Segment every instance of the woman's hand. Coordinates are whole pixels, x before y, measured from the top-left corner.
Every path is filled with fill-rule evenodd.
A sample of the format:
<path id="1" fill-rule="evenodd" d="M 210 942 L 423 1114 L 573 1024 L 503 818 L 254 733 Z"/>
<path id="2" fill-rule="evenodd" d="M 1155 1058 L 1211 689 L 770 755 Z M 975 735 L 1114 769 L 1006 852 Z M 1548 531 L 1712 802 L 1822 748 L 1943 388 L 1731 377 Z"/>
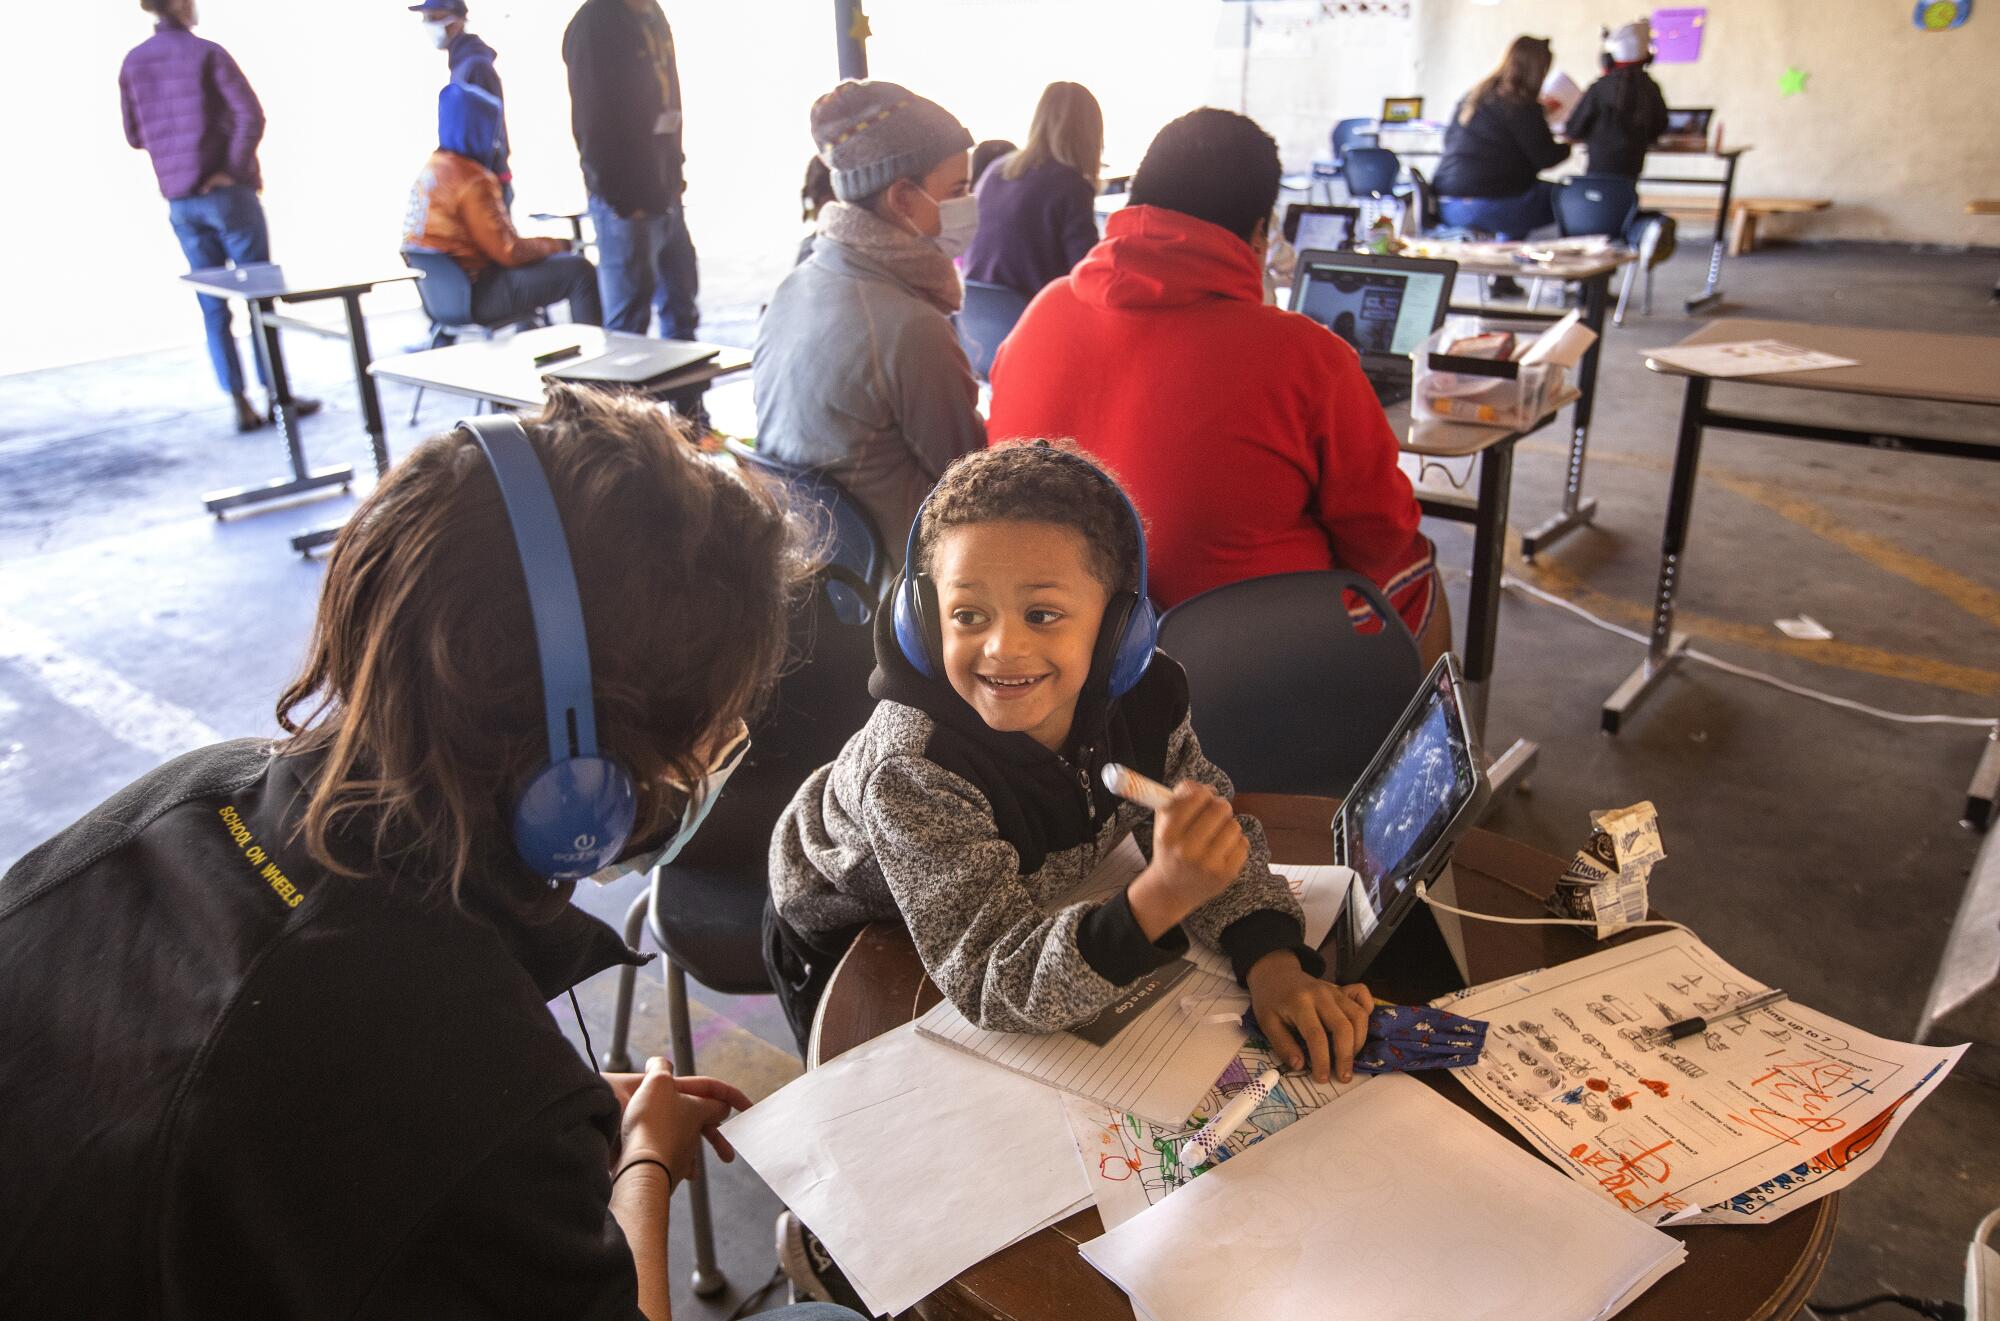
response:
<path id="1" fill-rule="evenodd" d="M 676 1077 L 667 1059 L 652 1057 L 644 1074 L 610 1073 L 603 1074 L 623 1108 L 622 1147 L 616 1163 L 624 1163 L 641 1156 L 664 1162 L 677 1184 L 693 1173 L 699 1141 L 705 1138 L 724 1162 L 734 1161 L 735 1152 L 718 1128 L 731 1112 L 749 1108 L 751 1101 L 738 1089 L 719 1080 L 702 1076 Z"/>
<path id="2" fill-rule="evenodd" d="M 1352 1080 L 1352 1058 L 1365 1040 L 1373 1000 L 1362 985 L 1337 986 L 1304 973 L 1294 952 L 1280 949 L 1264 956 L 1251 968 L 1247 980 L 1256 1020 L 1262 1033 L 1289 1070 L 1302 1069 L 1309 1058 L 1313 1079 L 1323 1084 L 1329 1081 L 1329 1064 L 1343 1084 Z"/>

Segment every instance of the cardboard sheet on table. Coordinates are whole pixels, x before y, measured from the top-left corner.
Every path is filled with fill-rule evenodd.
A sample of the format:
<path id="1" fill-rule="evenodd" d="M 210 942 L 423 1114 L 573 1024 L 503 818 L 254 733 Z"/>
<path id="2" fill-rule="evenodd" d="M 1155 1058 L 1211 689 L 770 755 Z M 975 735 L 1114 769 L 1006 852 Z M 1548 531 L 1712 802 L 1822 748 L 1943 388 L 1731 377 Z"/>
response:
<path id="1" fill-rule="evenodd" d="M 780 1199 L 819 1236 L 866 1300 L 880 1312 L 899 1313 L 991 1253 L 1089 1203 L 1058 1093 L 1036 1082 L 921 1038 L 907 1023 L 816 1068 L 726 1124 L 722 1131 Z"/>
<path id="2" fill-rule="evenodd" d="M 1445 1316 L 1472 1321 L 1595 1321 L 1612 1313 L 1685 1258 L 1679 1242 L 1616 1211 L 1415 1080 L 1390 1074 L 1348 1091 L 1269 1139 L 1259 1142 L 1080 1250 L 1153 1321 L 1202 1321 L 1219 1316 L 1309 1316 L 1326 1321 Z"/>

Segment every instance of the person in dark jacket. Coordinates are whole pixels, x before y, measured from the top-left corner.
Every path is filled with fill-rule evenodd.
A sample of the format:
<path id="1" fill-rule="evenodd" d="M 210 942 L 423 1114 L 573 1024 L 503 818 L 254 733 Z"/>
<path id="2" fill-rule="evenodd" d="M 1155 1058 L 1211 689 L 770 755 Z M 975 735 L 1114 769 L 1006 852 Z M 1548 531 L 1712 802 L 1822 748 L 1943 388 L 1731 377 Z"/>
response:
<path id="1" fill-rule="evenodd" d="M 1102 163 L 1103 123 L 1100 106 L 1088 89 L 1069 81 L 1049 84 L 1038 102 L 1026 147 L 995 163 L 980 180 L 976 191 L 981 222 L 965 261 L 966 279 L 1002 285 L 1032 298 L 1047 283 L 1067 274 L 1100 239 L 1093 207 Z"/>
<path id="2" fill-rule="evenodd" d="M 270 261 L 268 234 L 259 196 L 262 184 L 256 151 L 266 125 L 261 105 L 241 70 L 222 46 L 191 34 L 197 19 L 194 0 L 140 0 L 141 9 L 157 17 L 154 35 L 126 54 L 119 77 L 123 123 L 129 145 L 148 152 L 173 226 L 192 270 Z M 260 412 L 250 402 L 233 334 L 228 300 L 199 294 L 211 362 L 219 384 L 233 399 L 238 431 L 251 431 L 271 420 L 271 409 Z M 318 400 L 294 398 L 294 413 L 304 417 L 320 410 Z M 261 354 L 257 358 L 260 382 L 267 386 Z"/>
<path id="3" fill-rule="evenodd" d="M 682 99 L 671 29 L 657 0 L 585 0 L 566 29 L 563 46 L 572 104 L 572 121 L 598 246 L 599 274 L 606 328 L 644 335 L 656 305 L 665 338 L 693 339 L 698 325 L 698 264 L 684 214 Z"/>
<path id="4" fill-rule="evenodd" d="M 468 10 L 464 0 L 425 0 L 408 8 L 419 15 L 433 43 L 447 52 L 449 81 L 469 84 L 488 93 L 504 106 L 505 94 L 496 66 L 497 52 L 487 43 L 467 29 Z M 511 208 L 513 194 L 509 143 L 503 111 L 493 160 L 481 162 L 491 168 L 500 181 L 503 203 Z"/>
<path id="5" fill-rule="evenodd" d="M 1571 141 L 1585 146 L 1588 172 L 1638 179 L 1647 152 L 1667 127 L 1667 106 L 1658 84 L 1644 71 L 1652 61 L 1650 22 L 1642 18 L 1607 34 L 1603 56 L 1604 74 L 1587 89 L 1569 115 L 1565 131 Z"/>
<path id="6" fill-rule="evenodd" d="M 1471 228 L 1504 239 L 1524 238 L 1536 229 L 1553 223 L 1552 186 L 1537 175 L 1568 158 L 1570 147 L 1552 137 L 1540 91 L 1553 61 L 1548 40 L 1524 35 L 1513 42 L 1499 67 L 1466 95 L 1453 112 L 1435 182 L 1441 217 L 1447 225 Z"/>
<path id="7" fill-rule="evenodd" d="M 704 1137 L 729 1159 L 716 1125 L 748 1102 L 736 1088 L 650 1061 L 646 1073 L 603 1075 L 566 1040 L 547 1003 L 599 970 L 644 960 L 514 850 L 511 804 L 550 754 L 529 599 L 500 487 L 478 442 L 460 430 L 422 443 L 370 494 L 334 549 L 304 671 L 279 700 L 280 740 L 237 740 L 189 753 L 145 775 L 20 860 L 0 881 L 0 1189 L 0 1292 L 11 1316 L 262 1318 L 667 1318 L 670 1192 L 691 1173 Z M 557 386 L 525 424 L 575 562 L 602 751 L 629 769 L 637 794 L 631 845 L 608 871 L 642 866 L 691 834 L 785 654 L 787 602 L 797 580 L 796 532 L 774 495 L 698 458 L 683 427 L 646 402 Z"/>

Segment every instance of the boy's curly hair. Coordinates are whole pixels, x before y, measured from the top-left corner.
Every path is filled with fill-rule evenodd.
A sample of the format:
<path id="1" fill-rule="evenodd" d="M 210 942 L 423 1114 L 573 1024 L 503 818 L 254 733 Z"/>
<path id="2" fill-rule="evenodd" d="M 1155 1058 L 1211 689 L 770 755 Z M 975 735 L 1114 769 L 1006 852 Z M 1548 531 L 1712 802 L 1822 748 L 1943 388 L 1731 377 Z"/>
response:
<path id="1" fill-rule="evenodd" d="M 917 568 L 929 572 L 940 535 L 955 527 L 994 521 L 1038 522 L 1071 528 L 1082 534 L 1088 548 L 1091 572 L 1111 592 L 1138 591 L 1139 531 L 1113 474 L 1067 439 L 1009 442 L 963 455 L 951 464 L 928 500 L 917 550 Z"/>

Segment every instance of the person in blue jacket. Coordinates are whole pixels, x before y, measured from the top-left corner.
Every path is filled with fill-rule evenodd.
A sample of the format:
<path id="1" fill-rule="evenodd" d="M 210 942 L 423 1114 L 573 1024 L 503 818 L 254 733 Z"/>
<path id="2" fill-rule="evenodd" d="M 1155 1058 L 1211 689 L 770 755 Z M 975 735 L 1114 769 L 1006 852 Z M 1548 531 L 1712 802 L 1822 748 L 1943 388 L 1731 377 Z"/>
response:
<path id="1" fill-rule="evenodd" d="M 420 16 L 433 45 L 447 52 L 449 80 L 478 87 L 504 104 L 504 89 L 496 68 L 497 53 L 490 45 L 467 29 L 468 10 L 464 0 L 425 0 L 407 7 Z M 511 207 L 514 193 L 509 162 L 510 150 L 503 110 L 494 160 L 486 162 L 500 179 L 504 204 Z"/>

